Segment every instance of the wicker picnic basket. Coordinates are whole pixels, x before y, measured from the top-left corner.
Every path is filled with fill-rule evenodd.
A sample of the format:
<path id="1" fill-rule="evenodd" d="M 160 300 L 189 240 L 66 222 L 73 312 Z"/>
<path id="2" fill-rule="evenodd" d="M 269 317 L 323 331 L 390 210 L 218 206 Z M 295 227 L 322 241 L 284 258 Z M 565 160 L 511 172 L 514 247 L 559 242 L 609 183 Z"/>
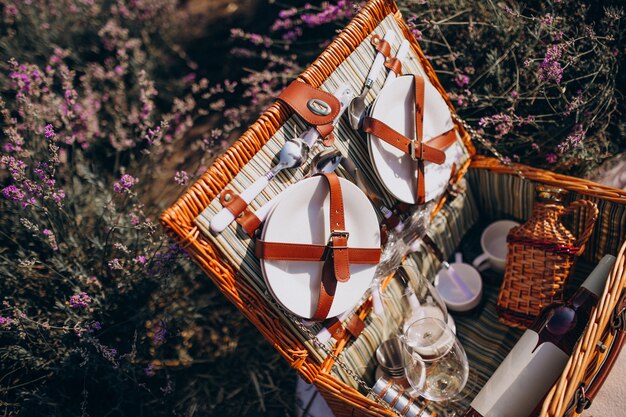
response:
<path id="1" fill-rule="evenodd" d="M 242 190 L 267 169 L 286 138 L 293 136 L 293 130 L 306 127 L 282 102 L 276 102 L 251 126 L 161 218 L 162 224 L 203 270 L 219 289 L 252 323 L 302 377 L 316 386 L 336 416 L 393 416 L 392 410 L 370 396 L 366 386 L 373 386 L 373 353 L 377 345 L 386 337 L 379 322 L 371 317 L 371 300 L 366 298 L 352 313 L 364 322 L 364 328 L 356 339 L 348 331 L 324 343 L 316 342 L 298 320 L 274 301 L 262 279 L 257 259 L 253 255 L 253 242 L 238 230 L 235 223 L 217 237 L 208 233 L 207 222 L 220 208 L 219 195 L 226 189 Z M 533 202 L 535 185 L 540 184 L 559 187 L 567 191 L 568 203 L 585 198 L 598 206 L 598 220 L 580 258 L 578 276 L 584 276 L 605 253 L 615 254 L 618 259 L 589 325 L 562 375 L 544 400 L 540 416 L 560 416 L 580 413 L 597 392 L 618 354 L 624 338 L 626 302 L 626 227 L 626 192 L 578 179 L 524 166 L 504 166 L 496 159 L 476 156 L 468 132 L 458 123 L 456 127 L 459 138 L 466 146 L 467 158 L 454 175 L 460 191 L 440 201 L 429 232 L 447 257 L 453 253 L 466 234 L 477 224 L 502 218 L 528 219 Z M 432 69 L 392 0 L 374 0 L 369 2 L 308 69 L 298 77 L 302 82 L 329 90 L 337 85 L 335 77 L 352 82 L 355 89 L 359 89 L 373 55 L 367 38 L 374 32 L 393 30 L 411 42 L 413 61 L 407 68 L 412 71 L 419 65 L 435 87 L 446 97 Z M 471 367 L 476 371 L 480 383 L 485 383 L 522 333 L 498 322 L 496 304 L 498 288 L 485 289 L 485 305 L 479 316 L 455 317 L 459 336 L 467 352 Z M 440 264 L 427 250 L 417 252 L 405 261 L 418 266 L 426 277 L 432 279 Z M 251 205 L 255 208 L 303 176 L 302 170 L 285 176 Z M 356 145 L 342 150 L 350 153 L 373 184 L 379 186 L 368 168 L 368 153 Z M 342 121 L 337 127 L 337 137 L 351 134 Z M 582 227 L 585 219 L 579 218 L 573 222 Z M 336 139 L 335 146 L 343 146 L 341 139 Z"/>

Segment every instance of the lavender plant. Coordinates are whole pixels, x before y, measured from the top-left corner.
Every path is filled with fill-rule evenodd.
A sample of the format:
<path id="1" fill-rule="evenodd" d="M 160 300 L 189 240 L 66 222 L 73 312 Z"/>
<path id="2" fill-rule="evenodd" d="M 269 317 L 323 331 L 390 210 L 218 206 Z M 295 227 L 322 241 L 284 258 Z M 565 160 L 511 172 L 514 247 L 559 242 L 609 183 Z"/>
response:
<path id="1" fill-rule="evenodd" d="M 260 345 L 267 359 L 258 358 L 259 337 L 192 266 L 182 250 L 164 235 L 156 220 L 162 209 L 194 179 L 227 139 L 244 123 L 238 106 L 225 103 L 237 84 L 229 81 L 209 83 L 174 45 L 177 33 L 189 20 L 174 0 L 148 1 L 33 0 L 20 2 L 0 1 L 0 48 L 3 59 L 0 67 L 0 296 L 0 405 L 7 415 L 122 415 L 187 413 L 248 415 L 266 407 L 263 396 L 277 399 L 266 406 L 268 410 L 288 408 L 272 380 L 278 356 L 269 346 Z M 240 378 L 224 381 L 212 375 L 249 356 Z M 179 166 L 180 149 L 201 154 L 192 165 Z M 209 119 L 218 127 L 195 134 L 191 128 Z M 171 171 L 171 177 L 164 178 L 157 167 Z"/>
<path id="2" fill-rule="evenodd" d="M 165 237 L 155 221 L 160 211 L 201 174 L 207 164 L 265 108 L 290 80 L 299 74 L 363 4 L 342 0 L 317 4 L 287 5 L 258 33 L 232 28 L 232 67 L 245 68 L 245 76 L 209 82 L 176 41 L 194 23 L 176 0 L 0 0 L 0 211 L 0 404 L 6 415 L 115 414 L 256 415 L 259 410 L 280 416 L 290 411 L 293 374 L 269 346 L 258 343 L 260 337 L 191 264 L 182 250 Z M 579 175 L 608 156 L 626 149 L 624 122 L 615 116 L 623 112 L 619 66 L 624 47 L 621 7 L 601 7 L 568 0 L 529 3 L 404 0 L 399 5 L 462 117 L 480 128 L 502 153 L 514 160 Z"/>
<path id="3" fill-rule="evenodd" d="M 624 106 L 618 86 L 620 56 L 624 48 L 623 8 L 617 4 L 604 6 L 572 0 L 557 0 L 545 2 L 487 2 L 400 0 L 399 4 L 414 35 L 420 43 L 459 114 L 493 142 L 498 150 L 512 160 L 551 170 L 583 175 L 607 158 L 626 149 L 624 122 L 618 117 Z M 360 5 L 340 0 L 315 6 L 308 3 L 301 7 L 290 7 L 280 13 L 271 28 L 272 36 L 234 31 L 237 38 L 245 39 L 267 56 L 290 54 L 295 50 L 318 53 L 337 29 L 344 26 Z M 490 154 L 487 150 L 479 148 L 482 153 Z M 314 41 L 320 34 L 322 41 Z"/>

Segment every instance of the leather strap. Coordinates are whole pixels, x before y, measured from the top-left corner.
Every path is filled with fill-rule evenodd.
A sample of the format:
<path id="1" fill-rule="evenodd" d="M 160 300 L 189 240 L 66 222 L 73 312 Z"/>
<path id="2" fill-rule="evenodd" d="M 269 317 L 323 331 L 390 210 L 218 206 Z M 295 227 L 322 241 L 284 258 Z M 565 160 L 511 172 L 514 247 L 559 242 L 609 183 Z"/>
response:
<path id="1" fill-rule="evenodd" d="M 350 277 L 350 264 L 378 264 L 380 257 L 380 248 L 348 248 L 348 242 L 349 234 L 345 229 L 344 205 L 340 182 L 336 174 L 332 173 L 319 174 L 326 180 L 330 190 L 330 226 L 331 232 L 330 237 L 326 245 L 302 244 L 257 241 L 255 247 L 255 254 L 258 259 L 296 261 L 323 261 L 319 300 L 313 319 L 322 320 L 326 318 L 333 302 L 337 282 L 347 282 Z"/>
<path id="2" fill-rule="evenodd" d="M 331 94 L 320 90 L 300 81 L 295 80 L 285 88 L 277 98 L 285 103 L 290 107 L 309 124 L 314 126 L 322 138 L 324 138 L 324 144 L 328 146 L 335 140 L 332 136 L 333 127 L 332 123 L 339 113 L 341 106 L 339 100 Z"/>
<path id="3" fill-rule="evenodd" d="M 365 325 L 364 321 L 360 318 L 358 314 L 354 314 L 350 321 L 347 323 L 346 327 L 346 331 L 347 331 L 355 338 L 356 338 L 361 334 L 365 327 Z"/>
<path id="4" fill-rule="evenodd" d="M 236 222 L 241 225 L 243 229 L 250 238 L 254 237 L 256 232 L 261 224 L 261 220 L 257 217 L 255 213 L 248 209 L 246 209 L 241 216 L 236 218 Z"/>
<path id="5" fill-rule="evenodd" d="M 392 57 L 387 59 L 384 65 L 387 68 L 392 71 L 398 76 L 402 75 L 402 64 L 401 60 L 395 57 Z"/>
<path id="6" fill-rule="evenodd" d="M 391 55 L 391 45 L 385 40 L 375 33 L 371 38 L 370 43 L 375 47 L 376 51 L 382 54 L 386 59 L 390 57 Z"/>
<path id="7" fill-rule="evenodd" d="M 268 242 L 257 239 L 255 250 L 255 256 L 260 259 L 271 260 L 300 261 L 322 261 L 326 259 L 327 245 L 287 243 Z M 376 248 L 348 248 L 347 251 L 350 264 L 372 264 L 377 263 L 380 257 L 380 250 Z"/>
<path id="8" fill-rule="evenodd" d="M 413 145 L 413 141 L 393 129 L 381 121 L 369 117 L 365 117 L 363 123 L 363 130 L 367 133 L 373 134 L 375 136 L 410 155 L 413 151 L 413 159 L 422 159 L 439 165 L 445 163 L 445 149 L 452 145 L 456 139 L 456 134 L 454 129 L 434 138 L 426 143 L 423 143 L 421 147 Z"/>
<path id="9" fill-rule="evenodd" d="M 248 205 L 240 196 L 231 190 L 224 190 L 220 195 L 220 202 L 222 206 L 229 210 L 236 218 L 245 211 Z"/>
<path id="10" fill-rule="evenodd" d="M 424 204 L 425 200 L 425 180 L 424 175 L 425 161 L 433 162 L 439 165 L 445 163 L 445 149 L 452 145 L 456 139 L 456 135 L 453 129 L 437 137 L 430 140 L 427 144 L 423 143 L 423 128 L 424 106 L 425 82 L 423 77 L 416 75 L 412 75 L 414 82 L 415 124 L 415 139 L 410 139 L 396 131 L 384 123 L 370 117 L 366 117 L 363 122 L 363 131 L 372 134 L 377 137 L 408 154 L 417 162 L 417 172 L 416 204 Z"/>

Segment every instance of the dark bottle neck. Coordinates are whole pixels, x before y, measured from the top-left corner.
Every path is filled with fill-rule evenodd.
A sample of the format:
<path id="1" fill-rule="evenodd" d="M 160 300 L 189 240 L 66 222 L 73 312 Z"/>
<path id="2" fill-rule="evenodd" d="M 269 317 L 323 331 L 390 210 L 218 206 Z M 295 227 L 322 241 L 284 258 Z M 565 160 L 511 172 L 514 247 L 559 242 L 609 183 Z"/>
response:
<path id="1" fill-rule="evenodd" d="M 538 318 L 529 329 L 538 333 L 539 337 L 537 347 L 546 342 L 552 343 L 568 355 L 571 355 L 579 337 L 581 336 L 586 326 L 592 310 L 598 300 L 598 296 L 584 287 L 581 287 L 564 303 L 555 304 L 543 310 Z"/>

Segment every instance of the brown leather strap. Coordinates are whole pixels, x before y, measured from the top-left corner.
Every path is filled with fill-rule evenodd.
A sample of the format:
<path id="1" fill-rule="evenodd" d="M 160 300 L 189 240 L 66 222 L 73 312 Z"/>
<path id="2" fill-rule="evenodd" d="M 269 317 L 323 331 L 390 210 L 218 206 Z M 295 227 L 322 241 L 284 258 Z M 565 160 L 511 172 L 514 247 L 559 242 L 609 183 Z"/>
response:
<path id="1" fill-rule="evenodd" d="M 389 58 L 391 55 L 391 46 L 387 41 L 376 34 L 374 34 L 371 38 L 371 44 L 375 47 L 376 51 L 382 54 L 385 58 Z"/>
<path id="2" fill-rule="evenodd" d="M 413 151 L 413 159 L 422 159 L 439 165 L 445 162 L 445 149 L 454 143 L 456 135 L 453 129 L 433 139 L 426 143 L 423 143 L 421 147 L 413 145 L 413 141 L 393 129 L 381 121 L 369 117 L 365 117 L 363 123 L 363 131 L 372 134 L 382 140 L 410 155 Z"/>
<path id="3" fill-rule="evenodd" d="M 257 217 L 255 213 L 248 209 L 246 209 L 240 217 L 236 218 L 236 222 L 241 225 L 244 230 L 251 239 L 255 236 L 256 229 L 257 231 L 261 224 L 261 220 Z"/>
<path id="4" fill-rule="evenodd" d="M 303 82 L 295 80 L 281 92 L 277 99 L 283 101 L 308 123 L 316 127 L 316 129 L 325 140 L 325 144 L 330 143 L 334 140 L 332 136 L 333 127 L 332 123 L 339 113 L 341 106 L 339 100 L 331 94 L 315 88 Z"/>
<path id="5" fill-rule="evenodd" d="M 271 260 L 300 261 L 322 261 L 326 259 L 326 253 L 329 247 L 325 245 L 269 242 L 257 239 L 255 249 L 255 256 L 260 259 Z M 377 248 L 348 248 L 347 251 L 350 264 L 377 264 L 380 258 L 380 250 Z"/>
<path id="6" fill-rule="evenodd" d="M 327 179 L 330 189 L 330 225 L 331 233 L 328 245 L 331 251 L 327 255 L 327 262 L 332 262 L 334 271 L 335 279 L 339 282 L 347 282 L 350 276 L 349 265 L 348 242 L 349 233 L 345 229 L 345 222 L 343 198 L 339 181 L 338 175 L 322 174 L 321 176 Z"/>
<path id="7" fill-rule="evenodd" d="M 326 180 L 330 190 L 330 226 L 331 232 L 329 240 L 326 245 L 303 244 L 257 241 L 255 247 L 255 255 L 260 259 L 298 261 L 324 261 L 322 273 L 319 298 L 313 319 L 322 320 L 326 318 L 330 310 L 334 298 L 337 282 L 347 282 L 350 277 L 350 263 L 378 264 L 380 257 L 380 248 L 348 248 L 349 233 L 345 229 L 344 207 L 340 181 L 335 173 L 325 173 L 320 175 Z"/>
<path id="8" fill-rule="evenodd" d="M 237 194 L 231 190 L 224 190 L 220 195 L 220 202 L 222 206 L 229 210 L 236 218 L 247 209 L 248 204 Z"/>
<path id="9" fill-rule="evenodd" d="M 358 314 L 354 314 L 350 321 L 346 324 L 346 331 L 347 331 L 355 338 L 356 338 L 361 334 L 364 329 L 365 325 L 364 321 L 360 318 Z"/>
<path id="10" fill-rule="evenodd" d="M 325 322 L 325 326 L 331 335 L 335 340 L 339 340 L 345 336 L 345 330 L 341 321 L 335 317 L 330 319 Z"/>
<path id="11" fill-rule="evenodd" d="M 385 67 L 394 72 L 397 76 L 402 75 L 402 64 L 401 60 L 395 57 L 393 57 L 387 59 L 384 65 Z"/>
<path id="12" fill-rule="evenodd" d="M 399 133 L 381 121 L 368 117 L 365 118 L 363 124 L 363 132 L 370 133 L 408 154 L 417 162 L 417 173 L 416 204 L 423 204 L 425 201 L 425 180 L 424 175 L 425 161 L 441 164 L 445 163 L 445 149 L 454 143 L 456 135 L 453 129 L 429 141 L 428 144 L 423 143 L 423 128 L 424 106 L 425 82 L 423 77 L 416 75 L 412 75 L 414 82 L 415 122 L 415 139 L 410 139 Z"/>
<path id="13" fill-rule="evenodd" d="M 323 145 L 328 147 L 333 145 L 335 140 L 333 132 L 334 126 L 333 124 L 325 124 L 327 125 L 317 126 L 316 125 L 316 129 L 322 138 L 323 138 L 322 143 Z"/>

